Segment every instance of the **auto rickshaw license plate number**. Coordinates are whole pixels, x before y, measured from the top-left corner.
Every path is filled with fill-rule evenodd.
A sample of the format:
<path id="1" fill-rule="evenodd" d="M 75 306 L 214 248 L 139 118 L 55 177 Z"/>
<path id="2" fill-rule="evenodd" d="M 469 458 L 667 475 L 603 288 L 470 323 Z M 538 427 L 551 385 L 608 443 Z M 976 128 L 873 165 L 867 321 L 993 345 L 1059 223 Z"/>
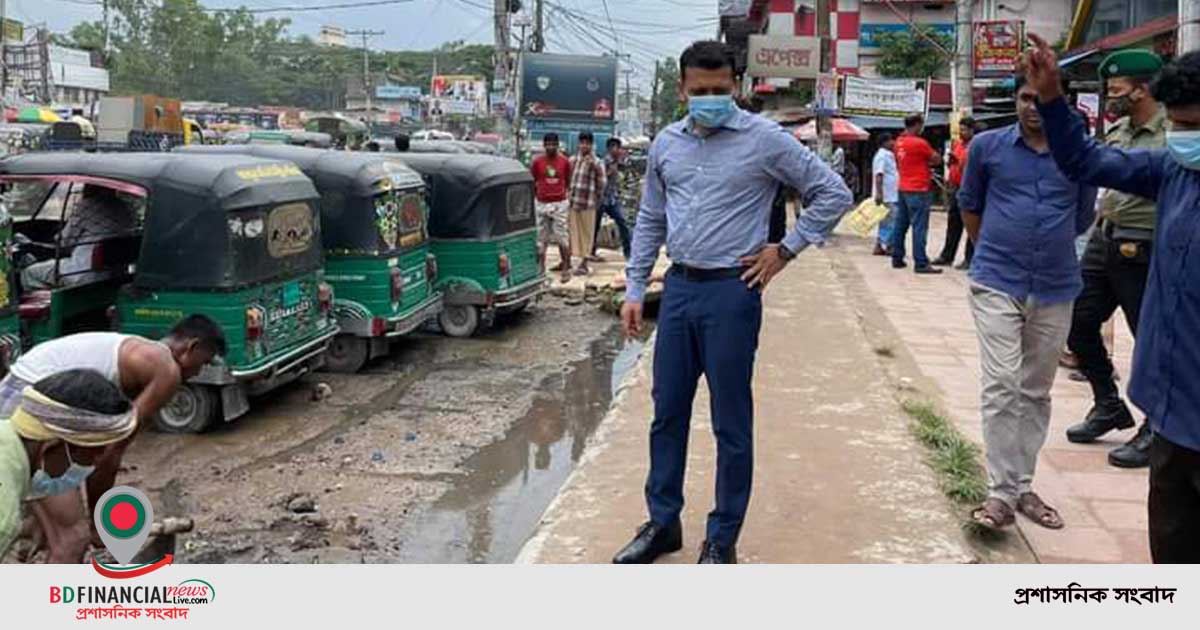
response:
<path id="1" fill-rule="evenodd" d="M 283 286 L 283 304 L 285 308 L 289 308 L 298 304 L 301 299 L 301 288 L 298 282 L 291 282 Z"/>

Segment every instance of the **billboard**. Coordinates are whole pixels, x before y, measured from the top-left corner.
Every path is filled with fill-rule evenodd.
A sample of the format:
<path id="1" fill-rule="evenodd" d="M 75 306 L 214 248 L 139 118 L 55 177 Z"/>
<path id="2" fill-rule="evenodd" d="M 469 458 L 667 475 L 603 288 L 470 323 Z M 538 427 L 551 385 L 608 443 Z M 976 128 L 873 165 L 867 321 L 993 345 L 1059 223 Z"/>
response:
<path id="1" fill-rule="evenodd" d="M 910 31 L 910 27 L 906 24 L 879 23 L 861 24 L 859 31 L 859 48 L 877 48 L 881 46 L 879 36 L 883 34 L 900 33 L 906 33 Z M 955 36 L 955 25 L 951 23 L 932 23 L 919 25 L 928 32 L 940 33 L 952 38 Z"/>
<path id="2" fill-rule="evenodd" d="M 617 58 L 537 53 L 530 53 L 523 56 L 522 69 L 521 112 L 526 118 L 608 122 L 614 121 L 617 81 Z"/>
<path id="3" fill-rule="evenodd" d="M 973 25 L 973 57 L 975 77 L 1001 77 L 1013 74 L 1017 60 L 1021 53 L 1024 39 L 1024 22 L 1019 20 L 1012 21 L 990 21 L 978 22 Z"/>
<path id="4" fill-rule="evenodd" d="M 403 100 L 421 99 L 422 95 L 421 90 L 418 86 L 405 86 L 385 85 L 375 87 L 375 97 L 380 99 Z"/>
<path id="5" fill-rule="evenodd" d="M 486 115 L 488 108 L 488 92 L 484 78 L 476 75 L 434 75 L 431 82 L 430 107 L 434 116 L 447 115 Z"/>
<path id="6" fill-rule="evenodd" d="M 928 100 L 928 79 L 867 79 L 848 75 L 843 77 L 844 88 L 841 112 L 844 114 L 887 117 L 903 117 L 915 113 L 926 113 Z"/>
<path id="7" fill-rule="evenodd" d="M 767 35 L 750 35 L 749 40 L 749 48 L 747 60 L 747 72 L 750 76 L 809 79 L 816 78 L 820 69 L 820 39 L 813 37 L 806 37 Z"/>

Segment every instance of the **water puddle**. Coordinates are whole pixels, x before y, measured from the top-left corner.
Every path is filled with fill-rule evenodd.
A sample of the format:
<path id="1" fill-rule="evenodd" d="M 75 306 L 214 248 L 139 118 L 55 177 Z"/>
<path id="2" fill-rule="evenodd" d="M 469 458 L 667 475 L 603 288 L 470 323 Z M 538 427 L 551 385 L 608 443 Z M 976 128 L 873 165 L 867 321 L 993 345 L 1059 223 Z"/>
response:
<path id="1" fill-rule="evenodd" d="M 624 342 L 616 329 L 592 344 L 588 359 L 571 363 L 568 369 L 543 381 L 528 413 L 516 422 L 505 437 L 479 451 L 465 463 L 468 473 L 410 527 L 414 534 L 404 542 L 398 561 L 414 563 L 504 563 L 513 561 L 584 451 L 585 443 L 603 420 L 620 381 L 634 364 L 643 344 Z"/>

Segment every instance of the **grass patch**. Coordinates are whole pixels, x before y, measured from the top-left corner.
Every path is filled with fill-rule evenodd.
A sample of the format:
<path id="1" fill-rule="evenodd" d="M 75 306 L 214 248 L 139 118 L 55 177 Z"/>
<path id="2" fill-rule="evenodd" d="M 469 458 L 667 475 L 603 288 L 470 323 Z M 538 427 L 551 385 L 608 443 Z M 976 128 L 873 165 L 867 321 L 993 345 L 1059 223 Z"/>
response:
<path id="1" fill-rule="evenodd" d="M 941 488 L 947 497 L 959 504 L 978 504 L 986 498 L 987 487 L 978 447 L 960 434 L 951 421 L 943 416 L 930 404 L 926 402 L 907 400 L 902 403 L 902 409 L 912 418 L 911 429 L 918 440 L 931 451 L 928 462 L 938 475 Z"/>

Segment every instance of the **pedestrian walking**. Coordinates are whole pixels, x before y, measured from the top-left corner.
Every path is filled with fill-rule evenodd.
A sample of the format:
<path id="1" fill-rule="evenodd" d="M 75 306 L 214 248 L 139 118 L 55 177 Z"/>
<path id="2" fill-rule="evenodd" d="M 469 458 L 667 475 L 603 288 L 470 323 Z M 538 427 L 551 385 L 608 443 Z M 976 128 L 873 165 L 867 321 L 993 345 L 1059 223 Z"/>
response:
<path id="1" fill-rule="evenodd" d="M 906 129 L 895 142 L 895 151 L 899 174 L 897 210 L 892 233 L 892 267 L 898 269 L 906 268 L 905 240 L 911 225 L 914 271 L 919 274 L 940 274 L 941 270 L 930 265 L 926 251 L 932 184 L 932 166 L 940 166 L 941 158 L 928 142 L 921 135 L 924 125 L 924 117 L 920 114 L 912 114 L 905 119 Z"/>
<path id="2" fill-rule="evenodd" d="M 579 133 L 577 154 L 571 158 L 571 172 L 568 194 L 568 221 L 570 240 L 570 250 L 578 254 L 581 262 L 574 272 L 577 276 L 590 274 L 587 258 L 593 250 L 598 210 L 600 199 L 607 182 L 604 165 L 594 154 L 594 139 L 592 133 L 587 131 Z"/>
<path id="3" fill-rule="evenodd" d="M 977 124 L 972 117 L 966 116 L 959 121 L 959 139 L 952 142 L 947 169 L 947 196 L 948 206 L 947 229 L 941 253 L 930 263 L 936 266 L 952 266 L 957 255 L 958 248 L 964 232 L 957 194 L 961 186 L 963 172 L 967 161 L 969 145 L 977 129 Z M 966 240 L 964 259 L 957 269 L 964 270 L 969 269 L 974 250 L 974 246 L 969 236 Z"/>
<path id="4" fill-rule="evenodd" d="M 544 153 L 533 160 L 530 168 L 535 184 L 535 204 L 539 222 L 539 258 L 541 269 L 546 270 L 546 253 L 549 245 L 557 245 L 560 255 L 561 264 L 550 271 L 561 271 L 561 279 L 565 284 L 570 278 L 571 251 L 568 224 L 568 185 L 571 175 L 571 161 L 559 152 L 559 136 L 552 132 L 543 136 Z"/>
<path id="5" fill-rule="evenodd" d="M 965 229 L 977 246 L 970 270 L 970 304 L 976 326 L 981 358 L 981 416 L 989 481 L 988 498 L 971 514 L 976 523 L 995 530 L 1013 524 L 1016 510 L 1043 527 L 1058 529 L 1065 526 L 1060 514 L 1033 491 L 1033 480 L 1038 454 L 1045 441 L 1051 416 L 1051 391 L 1059 358 L 1071 324 L 1072 302 L 1083 288 L 1073 240 L 1088 229 L 1095 216 L 1095 189 L 1070 182 L 1057 168 L 1049 152 L 1036 107 L 1037 90 L 1021 76 L 1016 77 L 1018 123 L 979 135 L 971 144 L 959 198 Z"/>
<path id="6" fill-rule="evenodd" d="M 880 138 L 880 145 L 873 159 L 872 172 L 872 192 L 875 203 L 885 205 L 889 210 L 888 214 L 878 226 L 877 240 L 874 250 L 874 255 L 887 256 L 891 254 L 892 235 L 899 197 L 897 164 L 894 153 L 895 141 L 890 133 L 883 133 Z"/>
<path id="7" fill-rule="evenodd" d="M 617 227 L 624 257 L 628 260 L 630 253 L 631 234 L 625 217 L 620 194 L 621 172 L 625 165 L 625 154 L 620 138 L 610 138 L 606 143 L 604 162 L 606 182 L 595 224 L 594 233 L 598 236 L 602 218 L 606 216 L 612 219 Z M 599 237 L 593 239 L 591 260 L 595 262 L 604 262 L 597 254 Z"/>
<path id="8" fill-rule="evenodd" d="M 1136 338 L 1141 305 L 1149 274 L 1154 239 L 1155 201 L 1110 189 L 1100 203 L 1101 224 L 1091 234 L 1082 262 L 1084 288 L 1075 305 L 1068 345 L 1078 362 L 1078 368 L 1092 388 L 1094 403 L 1083 422 L 1068 429 L 1067 438 L 1072 442 L 1089 444 L 1114 429 L 1126 429 L 1135 426 L 1133 415 L 1122 399 L 1114 378 L 1114 368 L 1101 331 L 1118 308 L 1122 310 L 1130 330 Z M 1166 142 L 1166 113 L 1150 93 L 1149 81 L 1162 67 L 1161 59 L 1151 51 L 1135 49 L 1113 53 L 1100 64 L 1101 78 L 1107 80 L 1108 112 L 1122 117 L 1106 136 L 1107 145 L 1126 149 L 1162 149 Z M 1153 433 L 1145 420 L 1130 442 L 1109 452 L 1108 461 L 1113 466 L 1131 468 L 1148 467 Z"/>
<path id="9" fill-rule="evenodd" d="M 753 466 L 753 420 L 752 373 L 762 314 L 762 289 L 804 248 L 823 241 L 853 202 L 841 178 L 776 123 L 736 108 L 732 96 L 737 86 L 735 52 L 721 42 L 703 41 L 691 45 L 680 57 L 681 91 L 687 98 L 689 115 L 661 131 L 650 149 L 643 199 L 635 228 L 622 321 L 626 335 L 640 334 L 645 287 L 661 246 L 665 241 L 671 261 L 659 310 L 653 370 L 654 419 L 650 429 L 650 470 L 645 488 L 649 520 L 639 528 L 636 537 L 613 558 L 615 563 L 647 563 L 682 546 L 683 485 L 692 407 L 700 375 L 705 375 L 710 393 L 712 425 L 717 444 L 716 507 L 708 516 L 700 563 L 736 563 L 736 545 L 750 498 Z M 767 244 L 772 201 L 781 183 L 796 188 L 806 207 L 780 245 Z"/>
<path id="10" fill-rule="evenodd" d="M 1101 144 L 1087 135 L 1083 122 L 1073 116 L 1062 94 L 1057 57 L 1043 38 L 1030 34 L 1035 46 L 1022 58 L 1031 82 L 1038 90 L 1040 111 L 1055 161 L 1069 178 L 1156 201 L 1155 240 L 1158 253 L 1151 257 L 1149 277 L 1141 305 L 1138 337 L 1128 393 L 1132 402 L 1147 413 L 1154 436 L 1150 449 L 1149 534 L 1152 559 L 1160 563 L 1200 563 L 1200 418 L 1200 290 L 1196 279 L 1200 276 L 1200 168 L 1200 50 L 1187 53 L 1166 64 L 1151 84 L 1151 95 L 1165 107 L 1169 126 L 1166 132 L 1166 149 L 1125 149 Z"/>

